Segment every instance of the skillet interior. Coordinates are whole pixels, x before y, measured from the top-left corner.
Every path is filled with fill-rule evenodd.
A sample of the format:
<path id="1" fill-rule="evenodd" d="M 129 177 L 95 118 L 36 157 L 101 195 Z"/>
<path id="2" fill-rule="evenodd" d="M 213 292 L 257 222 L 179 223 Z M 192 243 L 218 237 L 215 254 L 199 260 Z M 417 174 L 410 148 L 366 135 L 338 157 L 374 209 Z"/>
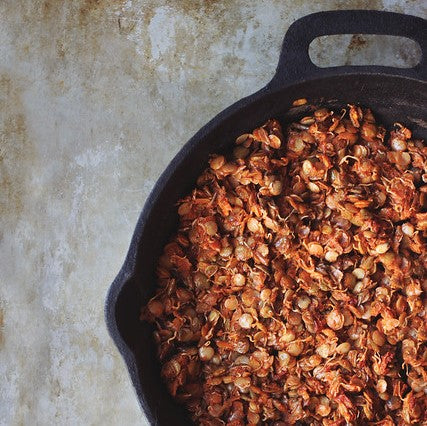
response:
<path id="1" fill-rule="evenodd" d="M 160 380 L 159 367 L 155 354 L 155 347 L 151 336 L 152 328 L 138 320 L 141 305 L 147 301 L 154 291 L 156 260 L 177 223 L 176 202 L 191 190 L 196 178 L 205 167 L 210 153 L 225 152 L 232 146 L 236 137 L 262 124 L 269 118 L 278 118 L 284 127 L 290 121 L 303 116 L 308 107 L 291 108 L 293 100 L 304 97 L 309 100 L 309 104 L 322 105 L 338 109 L 350 102 L 370 107 L 376 115 L 378 121 L 388 128 L 398 121 L 408 126 L 416 137 L 427 139 L 427 101 L 427 83 L 399 76 L 386 76 L 378 74 L 348 74 L 325 77 L 288 86 L 276 91 L 264 90 L 239 102 L 222 113 L 196 134 L 177 156 L 159 180 L 145 207 L 138 223 L 126 262 L 112 287 L 107 305 L 107 319 L 110 330 L 126 361 L 142 407 L 152 424 L 170 425 L 191 424 L 183 411 L 171 400 Z"/>

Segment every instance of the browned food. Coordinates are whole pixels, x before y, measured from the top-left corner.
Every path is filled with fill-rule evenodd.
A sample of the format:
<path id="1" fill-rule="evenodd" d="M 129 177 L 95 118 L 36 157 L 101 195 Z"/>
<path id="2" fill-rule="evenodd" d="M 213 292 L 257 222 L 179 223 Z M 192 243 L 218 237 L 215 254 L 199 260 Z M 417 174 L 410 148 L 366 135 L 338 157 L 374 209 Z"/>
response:
<path id="1" fill-rule="evenodd" d="M 270 120 L 261 127 L 237 138 L 232 155 L 213 155 L 207 168 L 198 179 L 196 188 L 178 204 L 179 227 L 158 261 L 156 294 L 142 310 L 141 318 L 154 324 L 163 379 L 174 398 L 187 407 L 196 424 L 207 425 L 387 425 L 422 424 L 427 421 L 427 333 L 426 320 L 427 260 L 426 247 L 427 225 L 427 146 L 413 138 L 410 130 L 399 124 L 388 134 L 375 120 L 370 110 L 350 105 L 347 110 L 337 113 L 322 108 L 288 127 L 283 134 L 279 121 Z"/>

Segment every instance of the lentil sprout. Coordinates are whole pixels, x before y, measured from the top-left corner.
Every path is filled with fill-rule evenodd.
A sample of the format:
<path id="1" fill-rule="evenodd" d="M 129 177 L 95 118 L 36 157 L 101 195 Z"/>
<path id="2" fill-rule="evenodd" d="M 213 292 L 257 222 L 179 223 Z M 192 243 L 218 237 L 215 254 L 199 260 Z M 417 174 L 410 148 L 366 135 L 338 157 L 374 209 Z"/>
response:
<path id="1" fill-rule="evenodd" d="M 156 294 L 142 309 L 141 319 L 154 324 L 162 377 L 171 395 L 187 408 L 196 425 L 244 425 L 391 425 L 427 424 L 427 331 L 426 320 L 427 260 L 426 247 L 427 225 L 427 148 L 423 141 L 414 138 L 410 130 L 399 124 L 387 134 L 368 109 L 350 105 L 345 111 L 335 112 L 323 107 L 283 130 L 278 120 L 270 120 L 252 132 L 239 136 L 230 154 L 213 155 L 192 192 L 178 204 L 179 226 L 158 262 Z M 294 105 L 304 105 L 308 100 L 299 98 Z"/>

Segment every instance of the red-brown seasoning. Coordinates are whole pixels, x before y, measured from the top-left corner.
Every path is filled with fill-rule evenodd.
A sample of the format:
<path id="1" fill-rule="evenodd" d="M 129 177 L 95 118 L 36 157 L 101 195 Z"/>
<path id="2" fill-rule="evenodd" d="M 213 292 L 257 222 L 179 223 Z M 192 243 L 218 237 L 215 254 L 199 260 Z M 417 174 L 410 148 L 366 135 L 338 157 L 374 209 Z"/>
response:
<path id="1" fill-rule="evenodd" d="M 188 409 L 196 425 L 244 425 L 388 425 L 425 424 L 427 407 L 427 336 L 426 317 L 427 263 L 426 246 L 427 224 L 427 147 L 399 123 L 386 138 L 386 130 L 376 123 L 370 110 L 350 105 L 348 111 L 337 113 L 323 108 L 289 126 L 283 136 L 279 121 L 271 120 L 251 133 L 240 136 L 232 155 L 213 155 L 207 168 L 198 179 L 196 188 L 178 205 L 179 227 L 159 260 L 156 294 L 143 309 L 141 318 L 154 324 L 163 378 L 171 394 Z"/>

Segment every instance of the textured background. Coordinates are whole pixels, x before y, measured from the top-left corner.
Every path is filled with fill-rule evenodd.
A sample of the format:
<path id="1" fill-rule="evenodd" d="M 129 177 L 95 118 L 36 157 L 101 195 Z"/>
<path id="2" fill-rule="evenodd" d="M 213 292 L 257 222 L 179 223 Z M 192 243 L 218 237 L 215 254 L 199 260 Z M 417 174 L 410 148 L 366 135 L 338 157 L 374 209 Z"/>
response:
<path id="1" fill-rule="evenodd" d="M 287 27 L 300 16 L 324 9 L 371 8 L 410 13 L 426 17 L 427 10 L 422 1 L 333 1 L 269 0 L 256 2 L 200 0 L 72 0 L 64 1 L 0 0 L 0 425 L 119 425 L 145 424 L 122 361 L 106 332 L 103 315 L 103 304 L 108 287 L 122 263 L 140 210 L 154 182 L 176 152 L 203 124 L 231 103 L 265 85 L 273 75 L 282 39 Z M 363 58 L 389 64 L 413 63 L 416 52 L 412 45 L 388 44 L 375 49 L 369 40 L 345 37 L 332 43 L 320 42 L 314 55 L 324 64 L 358 63 Z"/>

